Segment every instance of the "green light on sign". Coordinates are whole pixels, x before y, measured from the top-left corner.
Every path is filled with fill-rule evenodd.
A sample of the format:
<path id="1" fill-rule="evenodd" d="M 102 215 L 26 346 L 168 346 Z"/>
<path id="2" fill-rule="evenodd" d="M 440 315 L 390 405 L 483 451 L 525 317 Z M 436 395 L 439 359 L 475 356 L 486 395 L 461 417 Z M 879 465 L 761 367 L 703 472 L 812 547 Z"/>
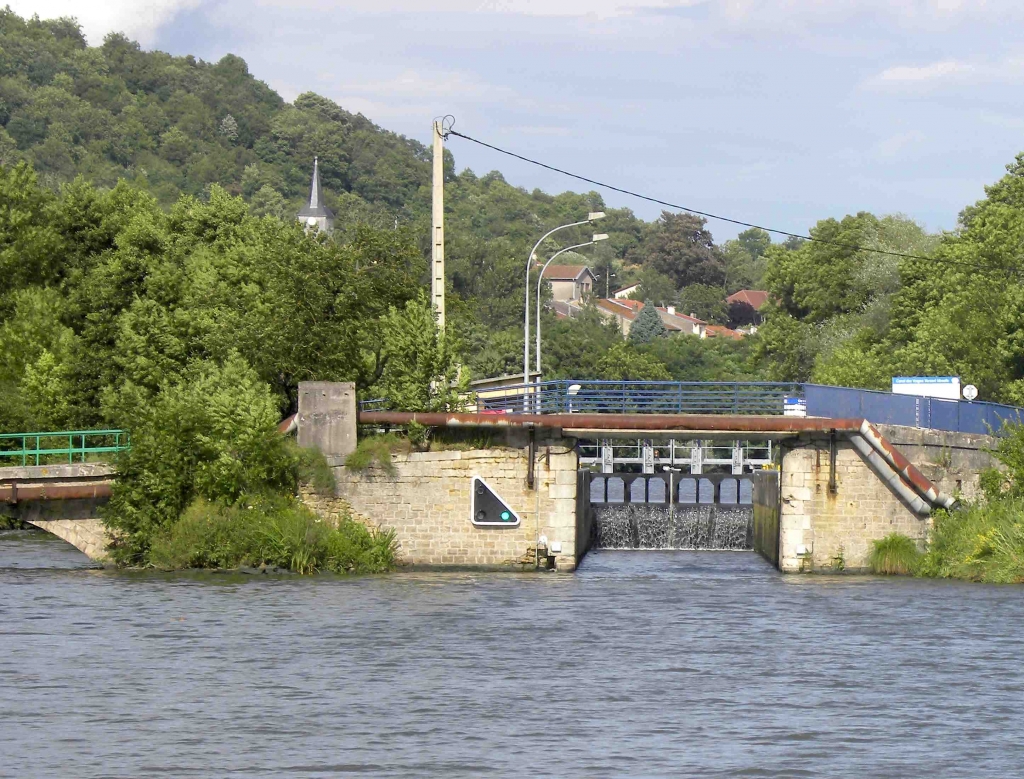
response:
<path id="1" fill-rule="evenodd" d="M 511 518 L 511 513 L 506 510 L 501 512 L 500 517 L 502 521 L 509 521 Z"/>

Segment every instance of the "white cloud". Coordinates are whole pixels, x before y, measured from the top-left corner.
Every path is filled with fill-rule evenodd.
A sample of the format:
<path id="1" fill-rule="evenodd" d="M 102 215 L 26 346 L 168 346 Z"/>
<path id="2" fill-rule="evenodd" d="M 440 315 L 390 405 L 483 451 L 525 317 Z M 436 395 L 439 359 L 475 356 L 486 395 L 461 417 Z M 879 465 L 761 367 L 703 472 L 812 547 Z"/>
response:
<path id="1" fill-rule="evenodd" d="M 300 7 L 324 10 L 344 10 L 367 13 L 426 12 L 480 13 L 485 14 L 508 14 L 528 16 L 609 17 L 630 14 L 640 11 L 691 7 L 704 4 L 707 0 L 433 0 L 429 3 L 425 0 L 256 0 L 258 5 L 274 7 Z"/>
<path id="2" fill-rule="evenodd" d="M 787 28 L 836 24 L 852 17 L 871 16 L 909 26 L 947 26 L 971 21 L 1004 25 L 1012 19 L 1024 19 L 1024 5 L 1017 0 L 428 0 L 249 0 L 257 6 L 295 11 L 310 10 L 343 12 L 372 15 L 421 12 L 603 19 L 628 16 L 639 17 L 698 9 L 707 23 L 758 29 L 769 34 Z M 98 43 L 108 31 L 122 31 L 146 45 L 153 41 L 159 28 L 174 18 L 178 12 L 209 4 L 211 0 L 10 0 L 11 8 L 25 17 L 37 13 L 42 17 L 73 16 L 79 19 L 91 43 Z"/>
<path id="3" fill-rule="evenodd" d="M 445 72 L 434 72 L 427 75 L 420 71 L 408 70 L 390 79 L 368 82 L 337 83 L 332 85 L 335 90 L 349 94 L 356 94 L 378 98 L 385 97 L 402 99 L 417 98 L 437 99 L 464 98 L 476 101 L 504 101 L 517 95 L 513 90 L 484 82 L 472 74 L 457 71 Z"/>
<path id="4" fill-rule="evenodd" d="M 401 120 L 420 120 L 448 110 L 455 112 L 487 105 L 529 105 L 524 97 L 510 88 L 486 82 L 471 73 L 455 71 L 440 71 L 426 72 L 408 70 L 388 79 L 372 81 L 337 81 L 324 76 L 315 86 L 317 91 L 327 95 L 350 111 L 361 113 L 377 122 Z M 314 87 L 308 83 L 299 91 L 287 84 L 273 84 L 287 98 L 293 98 L 299 92 Z"/>
<path id="5" fill-rule="evenodd" d="M 370 14 L 432 12 L 494 14 L 507 14 L 527 16 L 597 17 L 603 18 L 699 8 L 710 17 L 734 23 L 781 24 L 808 24 L 836 22 L 852 17 L 872 16 L 914 24 L 959 23 L 972 20 L 1005 23 L 1009 18 L 1024 16 L 1019 0 L 430 0 L 278 0 L 254 0 L 259 6 L 345 11 Z"/>
<path id="6" fill-rule="evenodd" d="M 946 60 L 922 66 L 899 66 L 886 69 L 876 76 L 873 80 L 879 85 L 890 84 L 918 84 L 924 82 L 942 81 L 974 71 L 975 67 L 970 64 L 956 60 Z"/>
<path id="7" fill-rule="evenodd" d="M 26 18 L 36 14 L 45 19 L 66 16 L 76 16 L 91 44 L 98 44 L 106 34 L 112 31 L 122 32 L 145 45 L 152 41 L 160 26 L 170 21 L 178 12 L 198 7 L 203 0 L 7 0 L 12 10 Z"/>
<path id="8" fill-rule="evenodd" d="M 1024 78 L 1024 59 L 1017 57 L 1009 57 L 998 61 L 981 61 L 945 60 L 918 66 L 896 66 L 888 68 L 865 82 L 864 86 L 870 89 L 910 89 L 918 91 L 954 85 L 992 83 L 1020 83 Z"/>

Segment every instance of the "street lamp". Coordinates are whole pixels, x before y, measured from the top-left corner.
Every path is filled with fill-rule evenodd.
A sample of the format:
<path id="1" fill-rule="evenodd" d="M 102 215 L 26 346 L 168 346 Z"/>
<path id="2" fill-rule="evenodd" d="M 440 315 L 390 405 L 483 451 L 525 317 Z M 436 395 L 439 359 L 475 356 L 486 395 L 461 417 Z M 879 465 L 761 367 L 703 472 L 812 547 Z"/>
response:
<path id="1" fill-rule="evenodd" d="M 590 212 L 586 220 L 579 221 L 554 228 L 541 237 L 534 246 L 529 255 L 526 266 L 525 300 L 524 313 L 524 360 L 523 364 L 524 384 L 524 411 L 526 411 L 528 399 L 526 395 L 526 385 L 529 385 L 529 293 L 530 289 L 529 276 L 531 265 L 535 257 L 536 251 L 542 242 L 557 231 L 590 223 L 606 216 L 604 212 Z"/>
<path id="2" fill-rule="evenodd" d="M 609 236 L 605 234 L 593 234 L 592 239 L 587 242 L 566 247 L 553 254 L 544 265 L 538 277 L 536 301 L 536 371 L 538 375 L 537 382 L 540 383 L 541 361 L 541 288 L 544 274 L 547 268 L 555 258 L 566 252 L 594 244 L 600 241 L 607 240 Z"/>

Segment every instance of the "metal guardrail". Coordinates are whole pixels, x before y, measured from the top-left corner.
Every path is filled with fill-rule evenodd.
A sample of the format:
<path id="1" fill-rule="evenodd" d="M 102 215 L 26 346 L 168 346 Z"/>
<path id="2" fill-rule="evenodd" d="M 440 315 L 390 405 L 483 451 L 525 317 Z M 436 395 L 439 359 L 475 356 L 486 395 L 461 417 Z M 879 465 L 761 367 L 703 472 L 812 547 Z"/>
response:
<path id="1" fill-rule="evenodd" d="M 770 382 L 675 382 L 585 381 L 559 380 L 526 385 L 520 384 L 477 392 L 478 411 L 514 413 L 613 413 L 618 414 L 641 413 L 783 415 L 787 400 L 802 400 L 803 392 L 801 384 Z"/>
<path id="2" fill-rule="evenodd" d="M 806 416 L 839 419 L 866 419 L 875 424 L 888 424 L 965 433 L 999 433 L 1005 423 L 1024 423 L 1024 409 L 987 402 L 946 400 L 861 389 L 781 382 L 688 382 L 596 381 L 557 380 L 530 384 L 519 384 L 476 390 L 475 410 L 482 413 L 531 414 L 595 413 L 616 414 L 661 414 Z M 360 402 L 361 411 L 393 410 L 385 398 Z"/>
<path id="3" fill-rule="evenodd" d="M 1024 419 L 1024 410 L 1013 406 L 981 401 L 950 400 L 913 395 L 905 395 L 873 390 L 805 384 L 806 409 L 809 416 L 824 416 L 836 418 L 864 418 L 875 424 L 887 424 L 973 434 L 999 434 L 1006 423 L 1021 423 Z"/>
<path id="4" fill-rule="evenodd" d="M 9 464 L 8 460 L 20 460 L 21 466 L 51 464 L 58 461 L 73 464 L 77 455 L 79 462 L 86 462 L 88 456 L 117 453 L 130 448 L 130 437 L 127 431 L 111 429 L 107 430 L 94 430 L 0 434 L 0 465 Z"/>

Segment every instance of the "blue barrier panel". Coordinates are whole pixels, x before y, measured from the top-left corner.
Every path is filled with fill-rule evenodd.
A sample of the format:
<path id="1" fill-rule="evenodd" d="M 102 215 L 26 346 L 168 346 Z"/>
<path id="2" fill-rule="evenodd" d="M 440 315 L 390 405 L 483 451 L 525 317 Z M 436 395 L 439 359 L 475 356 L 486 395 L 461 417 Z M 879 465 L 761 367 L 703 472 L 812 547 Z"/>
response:
<path id="1" fill-rule="evenodd" d="M 917 426 L 919 417 L 918 398 L 910 396 L 899 396 L 874 391 L 808 384 L 804 386 L 808 416 L 839 418 L 864 418 L 876 423 L 912 426 Z"/>
<path id="2" fill-rule="evenodd" d="M 963 404 L 956 401 L 926 398 L 921 399 L 927 402 L 928 413 L 922 420 L 920 426 L 939 430 L 954 431 L 961 431 L 960 409 Z"/>
<path id="3" fill-rule="evenodd" d="M 919 396 L 900 395 L 876 391 L 807 384 L 804 388 L 808 415 L 835 418 L 864 418 L 873 423 L 897 425 L 976 434 L 998 434 L 1006 421 L 1017 422 L 1024 420 L 1021 408 L 991 403 L 946 400 Z"/>

